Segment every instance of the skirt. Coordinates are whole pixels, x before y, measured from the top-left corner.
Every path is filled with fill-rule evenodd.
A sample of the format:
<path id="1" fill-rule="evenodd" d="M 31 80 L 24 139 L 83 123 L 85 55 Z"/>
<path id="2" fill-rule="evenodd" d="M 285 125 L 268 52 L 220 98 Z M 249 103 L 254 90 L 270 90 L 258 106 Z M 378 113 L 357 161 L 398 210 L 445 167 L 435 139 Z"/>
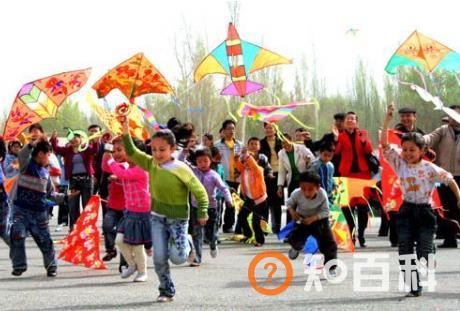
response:
<path id="1" fill-rule="evenodd" d="M 123 242 L 127 244 L 134 245 L 144 245 L 148 248 L 150 248 L 152 244 L 151 221 L 151 212 L 145 212 L 141 213 L 139 212 L 135 212 L 125 211 L 123 217 L 120 221 L 117 232 L 124 234 Z"/>

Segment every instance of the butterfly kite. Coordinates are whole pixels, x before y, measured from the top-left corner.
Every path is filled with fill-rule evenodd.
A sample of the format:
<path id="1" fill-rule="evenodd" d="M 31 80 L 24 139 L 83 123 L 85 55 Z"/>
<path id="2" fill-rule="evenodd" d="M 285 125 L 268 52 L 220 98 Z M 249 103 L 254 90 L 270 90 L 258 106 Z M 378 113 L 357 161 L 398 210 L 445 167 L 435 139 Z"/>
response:
<path id="1" fill-rule="evenodd" d="M 25 129 L 31 125 L 39 122 L 44 119 L 56 117 L 58 108 L 61 106 L 68 96 L 76 92 L 86 84 L 91 71 L 90 67 L 87 69 L 65 72 L 37 80 L 23 85 L 16 97 L 5 125 L 4 134 L 4 138 L 8 141 L 17 138 L 22 132 Z"/>
<path id="2" fill-rule="evenodd" d="M 279 138 L 283 140 L 287 140 L 278 126 L 275 122 L 277 122 L 289 116 L 290 118 L 301 126 L 305 128 L 311 129 L 312 127 L 307 126 L 292 114 L 292 113 L 297 107 L 301 106 L 314 104 L 315 105 L 319 105 L 315 99 L 314 101 L 310 102 L 291 102 L 290 104 L 278 106 L 277 105 L 269 106 L 257 106 L 244 102 L 242 102 L 237 112 L 240 117 L 247 117 L 252 119 L 256 121 L 271 123 L 277 130 L 276 132 Z"/>
<path id="3" fill-rule="evenodd" d="M 457 72 L 460 68 L 460 54 L 439 42 L 416 31 L 414 31 L 396 51 L 389 61 L 385 68 L 385 71 L 390 74 L 396 74 L 398 68 L 404 66 L 415 67 L 430 72 L 444 70 Z"/>
<path id="4" fill-rule="evenodd" d="M 430 74 L 435 71 L 440 71 L 444 70 L 454 72 L 460 71 L 460 54 L 439 42 L 424 35 L 415 30 L 398 49 L 389 61 L 385 69 L 389 74 L 395 74 L 398 67 L 406 66 L 413 67 L 424 70 Z M 410 85 L 411 89 L 417 92 L 422 99 L 427 102 L 432 102 L 437 110 L 442 110 L 452 118 L 459 122 L 460 116 L 457 112 L 444 106 L 439 96 L 432 96 L 427 90 L 426 84 L 422 74 L 421 77 L 426 88 L 423 88 L 411 83 L 401 82 L 401 83 Z M 457 81 L 459 79 L 455 74 Z"/>
<path id="5" fill-rule="evenodd" d="M 194 79 L 195 83 L 199 82 L 204 77 L 209 74 L 224 74 L 230 76 L 232 83 L 221 91 L 221 95 L 230 95 L 244 97 L 248 94 L 261 90 L 264 86 L 261 84 L 254 82 L 248 80 L 249 74 L 266 67 L 281 64 L 290 64 L 292 61 L 280 55 L 256 45 L 240 39 L 238 32 L 233 24 L 229 22 L 227 39 L 223 42 L 208 55 L 203 59 L 194 72 Z"/>
<path id="6" fill-rule="evenodd" d="M 159 125 L 156 121 L 151 112 L 135 103 L 135 98 L 147 94 L 159 93 L 160 94 L 174 94 L 174 90 L 166 79 L 150 61 L 145 57 L 143 53 L 138 53 L 115 67 L 111 70 L 95 83 L 92 87 L 96 92 L 99 98 L 105 97 L 114 89 L 120 90 L 132 104 L 142 111 L 144 118 L 152 127 L 157 129 Z"/>

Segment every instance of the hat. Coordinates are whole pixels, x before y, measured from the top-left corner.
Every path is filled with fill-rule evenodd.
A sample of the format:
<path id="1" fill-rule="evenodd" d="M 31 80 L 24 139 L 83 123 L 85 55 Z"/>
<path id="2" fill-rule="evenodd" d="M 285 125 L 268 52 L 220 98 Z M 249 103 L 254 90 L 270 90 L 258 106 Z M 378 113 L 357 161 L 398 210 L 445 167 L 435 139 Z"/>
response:
<path id="1" fill-rule="evenodd" d="M 167 127 L 168 129 L 172 129 L 178 125 L 181 125 L 181 123 L 177 118 L 173 117 L 174 118 L 169 119 L 167 123 Z"/>
<path id="2" fill-rule="evenodd" d="M 444 122 L 449 122 L 449 117 L 446 116 L 442 118 L 441 121 Z"/>
<path id="3" fill-rule="evenodd" d="M 416 114 L 416 110 L 417 109 L 408 107 L 404 107 L 400 109 L 399 109 L 398 113 L 400 114 L 407 113 L 411 113 Z"/>

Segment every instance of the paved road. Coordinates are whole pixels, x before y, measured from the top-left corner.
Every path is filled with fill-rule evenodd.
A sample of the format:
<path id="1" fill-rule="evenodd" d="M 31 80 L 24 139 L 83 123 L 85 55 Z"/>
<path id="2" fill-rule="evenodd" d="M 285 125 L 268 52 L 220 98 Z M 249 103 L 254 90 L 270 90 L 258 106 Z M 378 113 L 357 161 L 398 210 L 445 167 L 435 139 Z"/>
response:
<path id="1" fill-rule="evenodd" d="M 60 262 L 58 278 L 54 279 L 46 278 L 41 256 L 33 241 L 29 238 L 27 245 L 29 269 L 22 277 L 16 278 L 10 275 L 11 269 L 7 247 L 0 241 L 0 310 L 119 310 L 163 308 L 175 310 L 208 309 L 233 309 L 246 310 L 250 309 L 277 310 L 292 309 L 383 310 L 460 310 L 460 249 L 438 250 L 437 259 L 438 267 L 436 275 L 437 285 L 435 293 L 425 293 L 421 298 L 403 298 L 404 294 L 398 291 L 398 268 L 396 262 L 396 250 L 389 247 L 386 238 L 376 238 L 374 226 L 368 239 L 368 249 L 358 249 L 357 253 L 381 253 L 390 255 L 390 290 L 386 292 L 353 292 L 353 263 L 359 262 L 349 254 L 340 252 L 339 256 L 349 268 L 349 275 L 342 284 L 329 284 L 326 280 L 321 281 L 323 292 L 305 291 L 306 277 L 301 257 L 293 262 L 293 281 L 287 290 L 277 296 L 265 296 L 258 293 L 251 287 L 248 278 L 248 265 L 255 255 L 263 251 L 274 250 L 287 254 L 288 247 L 270 237 L 263 249 L 224 240 L 217 259 L 210 258 L 207 247 L 204 252 L 204 264 L 200 267 L 176 266 L 171 269 L 178 291 L 175 302 L 165 305 L 155 304 L 158 283 L 152 267 L 152 260 L 149 258 L 149 280 L 145 283 L 137 283 L 121 280 L 117 271 L 117 261 L 109 262 L 107 270 L 97 271 L 71 265 L 65 262 Z M 257 266 L 255 274 L 259 285 L 268 288 L 278 287 L 285 281 L 285 270 L 278 260 L 278 268 L 272 276 L 272 284 L 267 283 L 268 273 L 272 272 L 273 267 L 262 268 L 269 260 L 262 260 Z M 54 239 L 59 241 L 64 234 L 52 232 Z M 379 272 L 375 270 L 368 270 L 374 274 Z"/>

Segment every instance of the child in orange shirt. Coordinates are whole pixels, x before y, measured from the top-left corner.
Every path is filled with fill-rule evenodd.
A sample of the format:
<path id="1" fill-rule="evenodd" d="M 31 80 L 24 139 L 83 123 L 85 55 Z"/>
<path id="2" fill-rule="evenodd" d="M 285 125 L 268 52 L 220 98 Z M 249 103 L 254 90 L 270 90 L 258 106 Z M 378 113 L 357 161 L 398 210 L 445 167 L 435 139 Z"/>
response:
<path id="1" fill-rule="evenodd" d="M 239 158 L 235 159 L 237 169 L 241 175 L 241 191 L 243 195 L 244 204 L 238 215 L 238 220 L 242 227 L 244 236 L 248 239 L 252 236 L 252 232 L 248 222 L 247 218 L 251 212 L 253 213 L 252 224 L 255 236 L 255 246 L 259 247 L 263 245 L 265 241 L 265 237 L 261 227 L 261 221 L 267 212 L 267 195 L 264 177 L 264 169 L 258 165 L 256 161 L 248 152 L 247 148 L 244 147 Z"/>

